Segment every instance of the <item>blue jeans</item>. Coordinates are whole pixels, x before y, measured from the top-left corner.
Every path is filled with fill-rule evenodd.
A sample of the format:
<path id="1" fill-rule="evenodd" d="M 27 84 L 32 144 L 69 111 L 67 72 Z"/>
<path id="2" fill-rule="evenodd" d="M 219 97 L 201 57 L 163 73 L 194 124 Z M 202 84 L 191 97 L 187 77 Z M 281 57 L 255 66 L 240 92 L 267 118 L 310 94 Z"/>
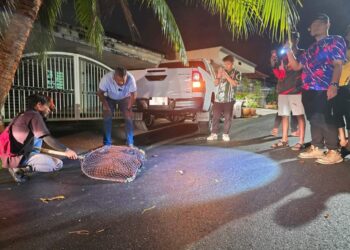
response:
<path id="1" fill-rule="evenodd" d="M 43 140 L 42 138 L 38 138 L 34 137 L 34 140 L 33 145 L 34 149 L 33 149 L 32 153 L 40 153 L 39 148 L 40 150 L 42 148 Z M 38 149 L 36 149 L 37 147 Z"/>
<path id="2" fill-rule="evenodd" d="M 104 131 L 103 144 L 106 145 L 112 145 L 112 120 L 116 107 L 117 103 L 125 121 L 126 129 L 126 133 L 127 145 L 132 145 L 134 144 L 133 137 L 134 131 L 133 126 L 133 122 L 131 116 L 131 111 L 128 110 L 128 106 L 130 98 L 130 97 L 125 98 L 120 100 L 114 100 L 107 97 L 106 100 L 112 113 L 108 114 L 104 113 L 103 117 L 104 121 Z"/>

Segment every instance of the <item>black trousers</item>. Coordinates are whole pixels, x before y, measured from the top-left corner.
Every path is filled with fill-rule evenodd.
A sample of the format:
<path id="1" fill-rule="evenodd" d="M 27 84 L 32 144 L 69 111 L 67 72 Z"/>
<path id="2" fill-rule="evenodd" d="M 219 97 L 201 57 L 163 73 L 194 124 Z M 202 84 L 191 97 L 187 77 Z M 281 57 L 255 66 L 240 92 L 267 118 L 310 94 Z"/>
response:
<path id="1" fill-rule="evenodd" d="M 224 124 L 224 134 L 229 134 L 231 128 L 233 112 L 234 102 L 222 103 L 214 102 L 213 109 L 213 118 L 212 133 L 218 134 L 217 133 L 219 132 L 220 120 L 222 114 L 224 114 L 224 119 L 225 117 Z"/>
<path id="2" fill-rule="evenodd" d="M 350 85 L 339 87 L 338 94 L 335 98 L 334 114 L 336 122 L 337 128 L 341 128 L 345 127 L 345 123 L 344 120 L 345 118 L 347 130 L 350 130 Z"/>
<path id="3" fill-rule="evenodd" d="M 327 96 L 327 91 L 303 90 L 302 97 L 303 104 L 305 109 L 305 113 L 307 118 L 310 123 L 311 130 L 312 144 L 316 147 L 322 148 L 325 146 L 330 150 L 334 150 L 338 148 L 338 131 L 337 124 L 336 120 L 334 116 L 333 107 L 335 104 L 335 98 L 328 101 Z"/>

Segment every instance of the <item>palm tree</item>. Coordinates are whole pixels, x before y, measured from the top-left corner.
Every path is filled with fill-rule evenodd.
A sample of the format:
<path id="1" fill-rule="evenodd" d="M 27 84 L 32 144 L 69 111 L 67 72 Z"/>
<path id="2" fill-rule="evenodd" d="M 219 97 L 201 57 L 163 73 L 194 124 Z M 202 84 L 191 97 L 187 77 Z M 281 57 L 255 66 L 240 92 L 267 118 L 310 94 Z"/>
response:
<path id="1" fill-rule="evenodd" d="M 0 111 L 3 106 L 11 87 L 18 66 L 29 36 L 35 26 L 40 31 L 36 34 L 45 35 L 45 39 L 39 43 L 44 50 L 49 48 L 53 41 L 54 26 L 61 11 L 61 7 L 64 0 L 8 0 L 0 4 L 1 11 L 0 19 Z M 300 0 L 199 0 L 183 0 L 187 3 L 201 5 L 213 14 L 219 14 L 235 38 L 245 37 L 253 33 L 262 33 L 268 30 L 272 38 L 281 39 L 297 22 L 299 18 L 296 9 L 296 5 L 301 5 Z M 102 50 L 104 30 L 99 17 L 99 5 L 101 0 L 74 0 L 76 16 L 77 20 L 81 26 L 86 28 L 86 38 L 101 54 Z M 165 0 L 134 0 L 141 4 L 152 9 L 160 22 L 164 35 L 168 39 L 183 61 L 187 62 L 185 47 L 175 20 Z M 133 21 L 128 8 L 127 0 L 118 0 L 122 4 L 122 8 L 127 17 L 128 24 Z M 116 4 L 117 0 L 105 0 L 112 4 Z"/>

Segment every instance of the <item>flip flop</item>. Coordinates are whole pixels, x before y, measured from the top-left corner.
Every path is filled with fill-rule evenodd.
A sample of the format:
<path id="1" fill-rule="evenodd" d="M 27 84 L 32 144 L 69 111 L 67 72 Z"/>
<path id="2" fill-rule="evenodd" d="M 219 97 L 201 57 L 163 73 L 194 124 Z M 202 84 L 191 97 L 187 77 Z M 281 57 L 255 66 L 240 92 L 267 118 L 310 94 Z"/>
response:
<path id="1" fill-rule="evenodd" d="M 284 148 L 289 147 L 289 146 L 288 142 L 285 142 L 280 140 L 280 141 L 272 145 L 271 144 L 271 148 L 275 149 L 280 148 Z"/>

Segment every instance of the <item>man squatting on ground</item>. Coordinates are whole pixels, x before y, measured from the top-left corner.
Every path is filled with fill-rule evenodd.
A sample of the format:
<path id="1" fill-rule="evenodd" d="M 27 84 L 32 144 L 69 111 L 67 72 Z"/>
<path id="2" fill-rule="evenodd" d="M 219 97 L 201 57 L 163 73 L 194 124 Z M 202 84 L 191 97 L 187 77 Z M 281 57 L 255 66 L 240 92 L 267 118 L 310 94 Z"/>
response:
<path id="1" fill-rule="evenodd" d="M 310 150 L 299 154 L 299 158 L 314 158 L 319 164 L 335 164 L 343 161 L 343 159 L 338 151 L 338 131 L 333 112 L 334 98 L 337 94 L 343 64 L 346 60 L 346 45 L 344 39 L 339 36 L 330 36 L 328 33 L 330 26 L 330 21 L 328 16 L 324 14 L 319 14 L 313 21 L 309 29 L 311 36 L 315 38 L 316 42 L 308 48 L 308 50 L 300 57 L 300 61 L 296 60 L 293 50 L 289 49 L 287 53 L 290 65 L 295 71 L 303 70 L 302 75 L 303 84 L 302 99 L 304 105 L 306 116 L 310 123 L 312 140 Z M 328 150 L 324 155 L 324 147 L 326 146 Z"/>
<path id="2" fill-rule="evenodd" d="M 288 58 L 282 51 L 276 52 L 271 55 L 271 64 L 274 73 L 278 80 L 277 86 L 278 98 L 278 115 L 282 117 L 282 138 L 279 142 L 275 143 L 271 146 L 273 148 L 288 147 L 289 117 L 292 111 L 292 115 L 297 117 L 299 130 L 299 142 L 291 148 L 294 150 L 301 150 L 304 146 L 305 129 L 304 108 L 302 103 L 301 90 L 302 83 L 301 76 L 301 71 L 295 71 L 290 68 L 288 64 Z M 293 31 L 291 38 L 293 52 L 298 58 L 304 51 L 298 48 L 299 38 L 299 33 Z M 283 53 L 280 56 L 276 53 Z"/>
<path id="3" fill-rule="evenodd" d="M 10 124 L 10 135 L 11 153 L 17 155 L 10 157 L 1 155 L 2 166 L 9 169 L 9 172 L 16 182 L 25 182 L 28 176 L 25 174 L 32 172 L 51 172 L 60 170 L 63 166 L 63 162 L 59 159 L 40 153 L 38 149 L 42 147 L 43 142 L 55 150 L 65 152 L 65 156 L 70 159 L 77 159 L 77 154 L 62 144 L 57 140 L 51 136 L 44 120 L 50 113 L 50 101 L 48 97 L 38 94 L 34 94 L 27 98 L 28 102 L 27 109 L 28 110 L 16 116 Z"/>
<path id="4" fill-rule="evenodd" d="M 221 115 L 224 114 L 224 132 L 222 137 L 224 141 L 230 141 L 229 134 L 232 122 L 233 109 L 235 100 L 234 94 L 234 90 L 239 84 L 235 77 L 237 72 L 234 68 L 234 57 L 230 55 L 223 58 L 224 68 L 219 68 L 215 81 L 216 89 L 215 98 L 213 106 L 213 117 L 212 134 L 206 139 L 209 141 L 217 140 L 219 131 L 220 121 Z"/>
<path id="5" fill-rule="evenodd" d="M 128 72 L 124 67 L 117 66 L 114 71 L 108 73 L 104 75 L 100 82 L 99 86 L 99 90 L 97 94 L 103 106 L 104 131 L 103 144 L 108 146 L 112 145 L 112 121 L 115 110 L 117 104 L 122 114 L 125 121 L 126 129 L 127 146 L 133 147 L 134 145 L 133 135 L 134 133 L 132 117 L 132 107 L 135 101 L 137 88 L 135 79 L 132 74 Z"/>

